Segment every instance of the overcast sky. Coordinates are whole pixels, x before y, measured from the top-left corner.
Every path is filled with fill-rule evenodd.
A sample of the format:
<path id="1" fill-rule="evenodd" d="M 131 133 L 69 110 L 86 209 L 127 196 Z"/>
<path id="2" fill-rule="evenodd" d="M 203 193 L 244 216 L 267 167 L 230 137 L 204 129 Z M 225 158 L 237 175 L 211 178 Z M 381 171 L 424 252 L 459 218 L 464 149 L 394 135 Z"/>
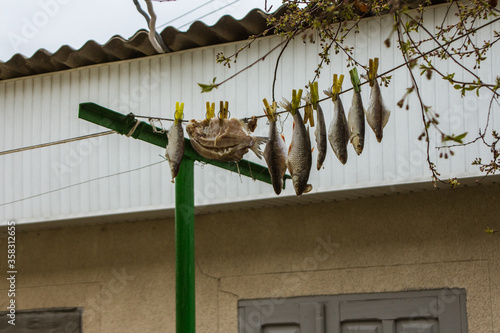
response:
<path id="1" fill-rule="evenodd" d="M 2 0 L 0 6 L 0 61 L 8 61 L 14 54 L 19 53 L 29 57 L 39 49 L 43 48 L 51 52 L 56 52 L 60 46 L 67 44 L 76 49 L 80 48 L 86 41 L 92 39 L 102 44 L 116 34 L 128 39 L 137 31 L 142 28 L 146 28 L 146 20 L 138 13 L 132 0 L 22 0 L 12 1 Z M 155 11 L 158 17 L 157 30 L 161 31 L 166 25 L 174 26 L 183 31 L 187 30 L 193 21 L 200 20 L 210 25 L 214 24 L 221 16 L 229 14 L 238 19 L 242 18 L 252 9 L 257 7 L 264 8 L 265 0 L 179 0 L 167 2 L 154 2 Z M 267 6 L 273 6 L 272 11 L 277 10 L 282 0 L 267 0 Z M 139 0 L 142 7 L 146 10 L 145 0 Z"/>

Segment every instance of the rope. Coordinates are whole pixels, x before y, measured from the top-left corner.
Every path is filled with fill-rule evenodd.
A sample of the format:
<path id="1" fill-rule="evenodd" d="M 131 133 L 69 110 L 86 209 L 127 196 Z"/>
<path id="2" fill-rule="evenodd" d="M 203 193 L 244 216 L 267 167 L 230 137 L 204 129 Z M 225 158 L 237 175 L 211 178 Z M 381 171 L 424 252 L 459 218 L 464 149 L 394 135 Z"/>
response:
<path id="1" fill-rule="evenodd" d="M 132 136 L 132 135 L 135 131 L 141 122 L 139 120 L 135 119 L 135 123 L 133 127 L 131 129 L 126 135 L 128 137 Z"/>

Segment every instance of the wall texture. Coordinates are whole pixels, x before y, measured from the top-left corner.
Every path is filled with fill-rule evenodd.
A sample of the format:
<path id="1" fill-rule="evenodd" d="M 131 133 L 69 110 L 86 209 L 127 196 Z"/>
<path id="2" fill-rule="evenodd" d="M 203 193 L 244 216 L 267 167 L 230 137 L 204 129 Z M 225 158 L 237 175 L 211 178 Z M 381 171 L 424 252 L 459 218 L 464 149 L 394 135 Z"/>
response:
<path id="1" fill-rule="evenodd" d="M 395 291 L 455 287 L 466 288 L 469 333 L 500 333 L 500 237 L 485 234 L 485 227 L 500 228 L 497 216 L 500 185 L 485 185 L 451 190 L 439 190 L 336 202 L 204 215 L 196 216 L 196 257 L 197 333 L 237 332 L 237 303 L 239 299 Z M 49 229 L 27 230 L 22 224 L 17 227 L 18 305 L 20 309 L 80 306 L 84 308 L 84 332 L 175 332 L 174 224 L 172 219 Z M 6 309 L 7 283 L 3 278 L 0 282 L 0 308 Z M 6 249 L 5 237 L 0 237 L 0 249 Z M 6 272 L 5 260 L 0 260 L 0 271 Z"/>

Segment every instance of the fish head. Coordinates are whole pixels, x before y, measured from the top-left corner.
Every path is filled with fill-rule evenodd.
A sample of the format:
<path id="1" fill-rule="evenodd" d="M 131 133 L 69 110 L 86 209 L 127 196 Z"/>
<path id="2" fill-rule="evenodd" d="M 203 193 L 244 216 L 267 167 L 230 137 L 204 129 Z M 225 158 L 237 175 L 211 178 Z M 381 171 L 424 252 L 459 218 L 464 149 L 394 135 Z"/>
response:
<path id="1" fill-rule="evenodd" d="M 356 136 L 352 138 L 352 142 L 355 152 L 359 155 L 361 154 L 363 150 L 363 146 L 364 146 L 362 141 L 361 141 L 359 136 Z"/>

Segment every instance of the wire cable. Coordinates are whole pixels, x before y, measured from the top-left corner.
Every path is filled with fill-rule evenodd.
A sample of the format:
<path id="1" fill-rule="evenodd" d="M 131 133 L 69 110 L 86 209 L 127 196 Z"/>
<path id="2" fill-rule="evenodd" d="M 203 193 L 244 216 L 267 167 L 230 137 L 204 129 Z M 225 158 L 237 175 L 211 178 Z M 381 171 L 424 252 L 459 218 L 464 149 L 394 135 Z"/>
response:
<path id="1" fill-rule="evenodd" d="M 202 16 L 198 17 L 198 18 L 183 25 L 179 27 L 178 28 L 178 29 L 182 29 L 184 27 L 188 25 L 190 25 L 195 22 L 200 20 L 201 19 L 219 11 L 227 7 L 232 5 L 237 2 L 242 1 L 240 0 L 236 0 L 228 4 L 210 12 Z"/>
<path id="2" fill-rule="evenodd" d="M 177 17 L 163 24 L 158 26 L 158 30 L 159 29 L 185 16 L 201 8 L 215 1 L 216 0 L 210 0 L 199 6 Z M 149 25 L 149 22 L 148 23 Z"/>
<path id="3" fill-rule="evenodd" d="M 56 192 L 73 187 L 78 186 L 89 183 L 95 181 L 107 178 L 124 174 L 136 171 L 150 167 L 162 163 L 166 162 L 166 159 L 161 161 L 157 162 L 147 165 L 113 174 L 99 177 L 95 178 L 85 181 L 65 186 L 60 188 L 37 194 L 27 197 L 0 204 L 0 207 L 31 199 Z"/>
<path id="4" fill-rule="evenodd" d="M 71 138 L 58 141 L 35 145 L 10 150 L 6 151 L 0 152 L 0 155 L 4 155 L 25 151 L 40 148 L 71 142 L 102 136 L 112 134 L 117 132 L 114 131 L 104 131 L 106 132 L 102 132 L 78 137 Z"/>

